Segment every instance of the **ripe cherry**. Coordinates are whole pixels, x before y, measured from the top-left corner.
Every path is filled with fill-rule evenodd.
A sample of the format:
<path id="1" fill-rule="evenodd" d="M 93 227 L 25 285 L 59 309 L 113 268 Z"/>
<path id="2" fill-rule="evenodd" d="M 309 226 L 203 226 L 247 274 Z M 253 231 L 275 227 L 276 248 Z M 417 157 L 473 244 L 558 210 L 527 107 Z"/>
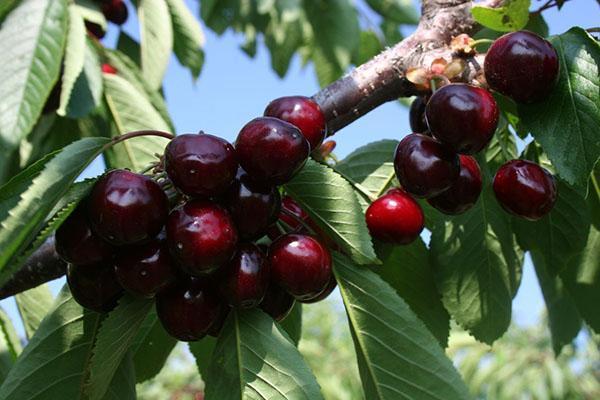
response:
<path id="1" fill-rule="evenodd" d="M 192 275 L 199 275 L 208 273 L 229 262 L 235 253 L 238 240 L 238 235 L 232 219 L 228 212 L 222 207 L 212 202 L 199 200 L 191 200 L 173 210 L 169 216 L 166 228 L 168 245 L 172 256 L 179 266 L 186 272 Z"/>
<path id="2" fill-rule="evenodd" d="M 56 250 L 60 257 L 66 262 L 80 265 L 95 264 L 111 259 L 114 250 L 112 246 L 93 233 L 87 217 L 85 199 L 68 217 L 64 222 L 57 230 L 55 236 L 55 244 Z"/>
<path id="3" fill-rule="evenodd" d="M 276 321 L 280 322 L 288 316 L 295 303 L 295 299 L 281 287 L 271 283 L 268 288 L 266 293 L 259 307 Z"/>
<path id="4" fill-rule="evenodd" d="M 489 87 L 507 96 L 520 103 L 530 103 L 542 100 L 548 95 L 553 88 L 558 78 L 559 66 L 558 55 L 552 44 L 534 33 L 526 31 L 519 31 L 506 34 L 494 41 L 487 53 L 484 64 L 485 77 Z"/>
<path id="5" fill-rule="evenodd" d="M 429 131 L 425 116 L 425 111 L 428 100 L 428 98 L 423 96 L 419 96 L 412 102 L 409 111 L 409 122 L 411 129 L 413 133 L 425 133 Z"/>
<path id="6" fill-rule="evenodd" d="M 168 200 L 166 195 L 158 184 L 149 177 L 125 170 L 113 170 L 101 177 L 95 184 L 90 195 L 88 206 L 88 214 L 94 231 L 104 239 L 115 245 L 123 245 L 144 242 L 156 236 L 162 229 L 168 215 Z"/>
<path id="7" fill-rule="evenodd" d="M 495 176 L 493 184 L 493 188 L 497 199 L 500 204 L 506 211 L 529 220 L 538 220 L 550 212 L 555 204 L 557 197 L 557 189 L 555 179 L 551 173 L 537 164 L 526 160 L 511 160 L 500 167 Z"/>
<path id="8" fill-rule="evenodd" d="M 237 158 L 233 146 L 225 140 L 216 136 L 202 133 L 198 134 L 186 134 L 175 137 L 167 146 L 165 152 L 165 168 L 169 177 L 178 189 L 189 196 L 206 198 L 220 195 L 226 191 L 235 178 L 238 167 Z"/>
<path id="9" fill-rule="evenodd" d="M 223 327 L 231 310 L 231 308 L 225 305 L 221 305 L 221 311 L 219 315 L 210 328 L 207 333 L 207 335 L 218 338 Z"/>
<path id="10" fill-rule="evenodd" d="M 175 281 L 176 277 L 176 271 L 170 256 L 166 241 L 164 237 L 159 237 L 147 243 L 130 246 L 121 250 L 117 256 L 115 262 L 115 273 L 122 287 L 133 294 L 144 297 L 152 297 Z"/>
<path id="11" fill-rule="evenodd" d="M 337 282 L 333 274 L 329 282 L 323 292 L 316 296 L 316 297 L 306 300 L 302 300 L 302 303 L 305 303 L 310 304 L 319 302 L 325 299 L 334 291 L 337 286 Z"/>
<path id="12" fill-rule="evenodd" d="M 123 293 L 123 289 L 119 284 L 116 278 L 113 267 L 110 263 L 101 263 L 92 265 L 81 265 L 69 264 L 67 268 L 67 282 L 74 299 L 82 306 L 88 309 L 99 312 L 107 312 L 111 310 L 116 306 L 119 299 Z"/>
<path id="13" fill-rule="evenodd" d="M 189 277 L 182 280 L 175 285 L 160 293 L 156 297 L 156 309 L 158 317 L 166 331 L 175 338 L 181 341 L 195 341 L 204 337 L 221 316 L 222 306 L 218 298 L 210 288 L 207 282 L 197 278 Z"/>
<path id="14" fill-rule="evenodd" d="M 281 198 L 279 192 L 276 187 L 258 183 L 240 168 L 236 179 L 227 194 L 226 201 L 231 215 L 237 226 L 239 235 L 243 238 L 248 239 L 256 239 L 264 235 L 268 227 L 276 221 L 281 207 Z"/>
<path id="15" fill-rule="evenodd" d="M 325 117 L 319 105 L 309 97 L 301 96 L 289 96 L 279 98 L 272 101 L 265 110 L 264 115 L 270 117 L 274 117 L 290 123 L 296 126 L 307 140 L 309 142 L 311 151 L 317 149 L 323 141 L 326 135 L 326 122 Z"/>
<path id="16" fill-rule="evenodd" d="M 276 118 L 268 117 L 260 117 L 251 121 L 243 127 L 238 136 L 235 145 L 240 164 L 245 171 L 255 180 L 269 184 L 276 185 L 288 182 L 302 167 L 306 163 L 310 150 L 310 145 L 298 128 L 291 124 Z"/>
<path id="17" fill-rule="evenodd" d="M 410 134 L 400 141 L 396 149 L 394 161 L 395 173 L 403 188 L 412 195 L 423 198 L 432 197 L 448 189 L 458 177 L 460 169 L 459 156 L 433 138 L 420 134 Z"/>
<path id="18" fill-rule="evenodd" d="M 288 234 L 281 237 L 271 244 L 269 251 L 269 259 L 271 266 L 271 277 L 276 284 L 281 286 L 298 300 L 307 300 L 315 297 L 322 293 L 330 281 L 332 274 L 331 257 L 328 249 L 315 238 L 311 236 L 298 234 Z"/>
<path id="19" fill-rule="evenodd" d="M 114 23 L 118 25 L 122 25 L 127 21 L 128 17 L 128 10 L 126 5 L 123 0 L 102 0 L 102 4 L 101 8 L 103 13 L 107 20 Z"/>
<path id="20" fill-rule="evenodd" d="M 87 31 L 90 36 L 98 40 L 102 39 L 106 35 L 106 31 L 102 28 L 102 26 L 93 22 L 85 20 L 85 26 Z"/>
<path id="21" fill-rule="evenodd" d="M 240 245 L 236 254 L 229 264 L 223 267 L 219 275 L 221 293 L 224 300 L 232 307 L 251 308 L 259 305 L 265 295 L 269 281 L 269 266 L 268 261 L 265 255 L 256 245 L 248 243 Z"/>
<path id="22" fill-rule="evenodd" d="M 464 213 L 474 205 L 479 197 L 482 187 L 482 180 L 480 168 L 476 160 L 472 156 L 460 155 L 460 161 L 461 165 L 460 170 L 460 175 L 454 184 L 446 191 L 434 197 L 427 199 L 428 203 L 443 213 L 453 215 Z"/>
<path id="23" fill-rule="evenodd" d="M 118 73 L 117 69 L 111 65 L 107 63 L 103 63 L 101 67 L 102 72 L 106 74 L 110 74 L 113 75 Z"/>
<path id="24" fill-rule="evenodd" d="M 426 107 L 426 116 L 428 124 L 433 136 L 441 142 L 457 152 L 465 154 L 473 154 L 482 150 L 490 141 L 498 124 L 499 112 L 496 102 L 491 93 L 484 89 L 466 84 L 449 84 L 436 91 L 432 96 Z"/>
<path id="25" fill-rule="evenodd" d="M 366 211 L 366 222 L 372 237 L 383 242 L 393 243 L 401 245 L 408 244 L 414 241 L 420 234 L 424 227 L 424 215 L 420 206 L 406 191 L 399 189 L 391 189 L 384 195 L 373 202 Z"/>

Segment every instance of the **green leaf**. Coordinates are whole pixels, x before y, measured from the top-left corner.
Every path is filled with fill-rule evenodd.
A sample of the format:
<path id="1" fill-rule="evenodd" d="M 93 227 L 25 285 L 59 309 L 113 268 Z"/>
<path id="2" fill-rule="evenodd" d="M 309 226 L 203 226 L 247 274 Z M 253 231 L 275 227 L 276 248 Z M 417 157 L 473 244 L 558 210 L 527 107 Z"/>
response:
<path id="1" fill-rule="evenodd" d="M 522 29 L 527 25 L 529 18 L 529 8 L 532 0 L 509 0 L 501 7 L 490 8 L 484 6 L 474 5 L 471 10 L 474 19 L 482 25 L 493 30 L 504 32 L 516 31 Z"/>
<path id="2" fill-rule="evenodd" d="M 321 229 L 334 241 L 350 253 L 355 261 L 360 264 L 370 264 L 377 263 L 377 258 L 374 251 L 360 204 L 350 183 L 325 165 L 309 160 L 302 170 L 285 186 L 286 192 L 297 201 Z"/>
<path id="3" fill-rule="evenodd" d="M 207 336 L 202 339 L 198 341 L 188 343 L 189 351 L 194 355 L 196 363 L 197 368 L 201 375 L 203 380 L 206 381 L 208 375 L 208 371 L 211 366 L 211 361 L 213 353 L 217 343 L 217 339 L 211 336 Z"/>
<path id="4" fill-rule="evenodd" d="M 4 1 L 0 3 L 0 22 L 3 22 L 2 21 L 7 14 L 16 6 L 19 1 L 20 0 L 4 0 Z"/>
<path id="5" fill-rule="evenodd" d="M 274 71 L 281 77 L 285 76 L 293 56 L 295 55 L 298 49 L 304 42 L 305 30 L 303 24 L 308 24 L 305 20 L 300 18 L 301 14 L 301 2 L 297 0 L 276 2 L 270 10 L 270 21 L 265 33 L 265 44 L 270 51 L 271 59 L 271 65 Z"/>
<path id="6" fill-rule="evenodd" d="M 9 345 L 5 338 L 4 334 L 0 330 L 0 386 L 10 371 L 10 370 L 14 364 L 15 359 L 11 353 L 9 347 Z"/>
<path id="7" fill-rule="evenodd" d="M 378 35 L 374 31 L 370 30 L 360 31 L 360 40 L 359 45 L 355 51 L 353 55 L 352 62 L 355 65 L 360 65 L 365 63 L 369 60 L 374 57 L 378 54 L 383 50 L 383 46 L 381 40 Z"/>
<path id="8" fill-rule="evenodd" d="M 63 66 L 64 66 L 64 71 L 62 75 L 62 82 L 60 98 L 60 105 L 57 114 L 62 116 L 66 116 L 66 110 L 73 88 L 78 77 L 83 70 L 85 59 L 86 37 L 86 29 L 84 23 L 83 17 L 79 11 L 79 7 L 71 3 L 68 7 L 69 19 L 67 41 Z"/>
<path id="9" fill-rule="evenodd" d="M 0 307 L 0 336 L 2 336 L 2 340 L 5 342 L 11 361 L 15 361 L 22 351 L 22 346 L 13 324 L 10 318 L 3 308 Z"/>
<path id="10" fill-rule="evenodd" d="M 189 68 L 194 78 L 198 78 L 204 62 L 204 54 L 203 49 L 205 38 L 198 21 L 196 20 L 183 0 L 167 0 L 172 20 L 174 37 L 173 48 L 175 54 L 181 64 Z"/>
<path id="11" fill-rule="evenodd" d="M 387 282 L 408 305 L 436 338 L 443 348 L 447 346 L 450 327 L 449 316 L 442 303 L 440 295 L 435 287 L 434 269 L 430 262 L 428 250 L 423 241 L 419 238 L 410 245 L 400 246 L 378 246 L 378 253 L 384 264 L 380 267 L 374 268 L 374 272 Z"/>
<path id="12" fill-rule="evenodd" d="M 53 297 L 48 285 L 44 284 L 37 287 L 18 294 L 15 297 L 16 302 L 25 330 L 28 339 L 30 339 L 38 328 L 41 322 L 52 306 L 54 301 Z"/>
<path id="13" fill-rule="evenodd" d="M 327 57 L 320 47 L 311 46 L 311 56 L 314 64 L 315 70 L 319 84 L 322 88 L 326 86 L 342 76 L 346 68 L 341 67 L 333 60 Z"/>
<path id="14" fill-rule="evenodd" d="M 402 24 L 417 24 L 419 19 L 418 14 L 414 7 L 413 2 L 409 0 L 366 0 L 367 4 L 375 11 L 383 17 L 392 20 L 397 23 Z"/>
<path id="15" fill-rule="evenodd" d="M 297 346 L 300 340 L 302 332 L 302 303 L 296 301 L 292 309 L 285 319 L 278 324 L 286 331 L 286 332 L 294 344 Z"/>
<path id="16" fill-rule="evenodd" d="M 104 74 L 105 94 L 107 104 L 119 134 L 126 133 L 132 131 L 147 129 L 168 131 L 169 127 L 145 96 L 130 83 L 118 75 Z M 157 161 L 155 154 L 162 154 L 168 140 L 162 137 L 144 136 L 125 141 L 116 145 L 108 151 L 116 158 L 115 164 L 122 168 L 129 168 L 135 171 L 143 170 L 151 162 Z"/>
<path id="17" fill-rule="evenodd" d="M 67 0 L 23 0 L 7 17 L 2 23 L 0 31 L 0 52 L 3 56 L 4 60 L 0 73 L 0 96 L 2 103 L 0 110 L 0 151 L 4 152 L 16 148 L 19 142 L 33 128 L 54 85 L 58 80 L 67 30 Z"/>
<path id="18" fill-rule="evenodd" d="M 34 164 L 0 188 L 0 284 L 4 284 L 17 266 L 11 263 L 18 254 L 26 249 L 42 227 L 47 217 L 62 197 L 69 189 L 75 179 L 104 148 L 109 143 L 109 139 L 103 138 L 85 138 L 71 144 L 60 151 L 50 154 Z"/>
<path id="19" fill-rule="evenodd" d="M 206 384 L 205 396 L 207 400 L 222 400 L 248 398 L 275 399 L 308 399 L 313 400 L 322 399 L 319 387 L 314 377 L 298 351 L 291 342 L 284 330 L 280 327 L 268 316 L 258 309 L 243 311 L 232 311 L 228 318 L 217 342 L 205 380 Z"/>
<path id="20" fill-rule="evenodd" d="M 163 78 L 166 71 L 173 46 L 173 29 L 168 5 L 165 0 L 139 0 L 138 7 L 138 16 L 140 24 L 141 52 L 141 66 L 143 75 L 149 86 L 157 91 L 161 87 Z"/>
<path id="21" fill-rule="evenodd" d="M 485 150 L 485 158 L 490 170 L 495 171 L 508 161 L 518 158 L 516 139 L 506 126 L 505 129 L 500 129 L 496 131 Z"/>
<path id="22" fill-rule="evenodd" d="M 103 321 L 98 332 L 93 351 L 89 364 L 89 379 L 84 388 L 84 392 L 91 400 L 100 399 L 104 397 L 115 374 L 121 362 L 126 355 L 150 309 L 153 305 L 153 300 L 136 298 L 132 296 L 124 296 L 119 302 L 118 306 L 112 311 L 108 315 Z"/>
<path id="23" fill-rule="evenodd" d="M 568 183 L 577 187 L 580 192 L 584 192 L 591 172 L 600 155 L 600 134 L 597 128 L 600 124 L 600 45 L 582 29 L 574 28 L 563 34 L 549 39 L 559 54 L 560 71 L 558 84 L 546 99 L 540 103 L 519 106 L 519 115 L 533 136 L 542 146 L 560 176 Z"/>
<path id="24" fill-rule="evenodd" d="M 377 275 L 369 269 L 357 267 L 347 258 L 336 253 L 334 257 L 334 270 L 347 313 L 359 363 L 359 368 L 366 399 L 439 399 L 449 400 L 470 398 L 466 387 L 435 338 L 392 288 Z"/>
<path id="25" fill-rule="evenodd" d="M 116 51 L 117 52 L 127 57 L 133 62 L 137 68 L 141 68 L 141 51 L 140 44 L 133 38 L 124 31 L 121 31 L 117 42 Z M 156 89 L 152 88 L 152 91 L 156 91 Z M 151 86 L 147 83 L 148 87 Z M 107 49 L 109 53 L 111 51 Z M 140 74 L 141 76 L 141 69 Z"/>
<path id="26" fill-rule="evenodd" d="M 75 0 L 74 2 L 84 20 L 89 21 L 98 25 L 106 32 L 107 26 L 107 21 L 101 9 L 100 5 L 97 1 L 93 0 Z"/>

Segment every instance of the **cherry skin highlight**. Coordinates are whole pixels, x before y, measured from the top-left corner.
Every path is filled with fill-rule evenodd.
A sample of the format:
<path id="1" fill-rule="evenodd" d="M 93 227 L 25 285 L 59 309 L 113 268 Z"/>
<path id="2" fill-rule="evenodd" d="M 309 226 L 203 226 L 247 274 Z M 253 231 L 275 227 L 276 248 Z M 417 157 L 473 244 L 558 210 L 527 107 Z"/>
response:
<path id="1" fill-rule="evenodd" d="M 420 234 L 424 227 L 424 215 L 420 206 L 406 191 L 399 189 L 391 189 L 384 195 L 373 202 L 366 211 L 366 222 L 372 237 L 383 242 L 391 243 L 402 245 L 408 244 L 414 241 Z"/>
<path id="2" fill-rule="evenodd" d="M 169 177 L 176 187 L 184 193 L 192 197 L 207 198 L 223 194 L 229 187 L 235 179 L 238 167 L 237 158 L 233 146 L 225 140 L 213 135 L 201 133 L 199 134 L 185 134 L 176 136 L 167 146 L 165 152 L 165 168 Z"/>
<path id="3" fill-rule="evenodd" d="M 309 143 L 311 151 L 316 150 L 323 141 L 327 133 L 325 117 L 319 105 L 309 97 L 301 96 L 286 96 L 274 100 L 265 108 L 264 116 L 273 117 L 283 120 L 292 124 L 298 128 Z"/>
<path id="4" fill-rule="evenodd" d="M 449 188 L 458 178 L 460 170 L 459 156 L 433 138 L 420 134 L 411 134 L 402 139 L 395 150 L 394 165 L 396 175 L 403 188 L 408 192 L 416 197 L 425 198 L 436 196 Z"/>
<path id="5" fill-rule="evenodd" d="M 184 271 L 192 275 L 202 275 L 213 271 L 231 260 L 235 253 L 238 240 L 238 235 L 232 219 L 228 212 L 222 207 L 212 202 L 199 200 L 191 200 L 173 210 L 169 216 L 166 228 L 168 245 L 173 258 Z"/>
<path id="6" fill-rule="evenodd" d="M 247 243 L 240 245 L 236 254 L 229 264 L 223 267 L 222 272 L 219 277 L 220 283 L 221 294 L 224 300 L 232 307 L 246 308 L 250 308 L 258 306 L 265 296 L 269 281 L 269 266 L 268 261 L 264 253 L 254 244 Z"/>
<path id="7" fill-rule="evenodd" d="M 69 264 L 67 268 L 67 281 L 72 295 L 76 302 L 85 308 L 98 312 L 107 312 L 111 310 L 116 306 L 119 299 L 123 293 L 123 289 L 119 284 L 116 278 L 113 267 L 110 263 L 101 263 L 92 265 L 81 265 Z"/>
<path id="8" fill-rule="evenodd" d="M 101 177 L 95 184 L 90 195 L 88 203 L 88 215 L 94 231 L 102 238 L 115 245 L 124 245 L 144 242 L 156 236 L 162 229 L 168 215 L 168 200 L 166 195 L 158 184 L 149 177 L 124 170 L 113 170 Z"/>
<path id="9" fill-rule="evenodd" d="M 499 110 L 495 100 L 491 93 L 484 89 L 466 84 L 449 84 L 436 91 L 431 97 L 426 108 L 426 119 L 432 134 L 435 138 L 455 151 L 464 154 L 473 154 L 482 150 L 490 141 L 498 124 Z"/>
<path id="10" fill-rule="evenodd" d="M 487 53 L 484 64 L 485 77 L 490 88 L 499 92 L 520 103 L 531 103 L 543 100 L 552 90 L 557 82 L 559 71 L 558 55 L 551 43 L 534 33 L 527 31 L 519 31 L 506 34 L 494 41 Z"/>
<path id="11" fill-rule="evenodd" d="M 429 204 L 443 213 L 450 215 L 455 215 L 464 213 L 474 205 L 478 199 L 482 188 L 482 180 L 480 168 L 476 160 L 472 156 L 460 155 L 460 161 L 461 165 L 459 177 L 453 185 L 447 190 L 437 196 L 427 199 Z"/>
<path id="12" fill-rule="evenodd" d="M 266 313 L 272 317 L 275 321 L 280 322 L 288 316 L 292 309 L 295 303 L 295 299 L 281 287 L 271 283 L 268 288 L 263 300 L 260 305 L 260 308 Z"/>
<path id="13" fill-rule="evenodd" d="M 557 188 L 555 179 L 551 173 L 537 164 L 527 160 L 511 160 L 500 167 L 495 176 L 493 186 L 496 197 L 501 206 L 508 212 L 523 218 L 534 221 L 546 216 L 553 208 L 557 198 Z"/>
<path id="14" fill-rule="evenodd" d="M 413 133 L 420 133 L 424 134 L 429 131 L 429 128 L 425 116 L 425 111 L 428 100 L 428 98 L 423 96 L 419 96 L 412 102 L 409 111 L 409 122 L 411 129 Z"/>

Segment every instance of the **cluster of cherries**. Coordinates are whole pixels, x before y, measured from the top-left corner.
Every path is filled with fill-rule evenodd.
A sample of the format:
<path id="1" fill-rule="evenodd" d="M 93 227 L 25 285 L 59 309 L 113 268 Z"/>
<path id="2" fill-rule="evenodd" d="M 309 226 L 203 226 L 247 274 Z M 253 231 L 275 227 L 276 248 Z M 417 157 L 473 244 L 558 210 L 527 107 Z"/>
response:
<path id="1" fill-rule="evenodd" d="M 128 10 L 124 0 L 93 0 L 99 5 L 102 12 L 107 21 L 111 22 L 117 25 L 122 25 L 128 20 Z M 102 26 L 93 22 L 86 20 L 85 23 L 86 28 L 90 35 L 91 35 L 97 39 L 102 39 L 106 33 Z"/>
<path id="2" fill-rule="evenodd" d="M 482 188 L 482 178 L 479 166 L 473 155 L 483 150 L 490 141 L 498 125 L 499 111 L 493 95 L 483 88 L 466 84 L 447 84 L 428 97 L 418 97 L 410 108 L 410 123 L 413 133 L 405 137 L 397 146 L 394 161 L 395 173 L 403 189 L 394 188 L 372 203 L 367 211 L 366 220 L 372 236 L 383 241 L 399 244 L 408 244 L 418 237 L 424 226 L 423 211 L 415 198 L 425 198 L 429 204 L 443 213 L 453 215 L 464 213 L 476 203 Z M 550 43 L 537 35 L 526 30 L 503 35 L 493 43 L 486 56 L 484 67 L 485 78 L 490 88 L 520 103 L 529 103 L 540 101 L 551 91 L 557 80 L 559 67 L 557 53 Z M 537 164 L 526 160 L 511 160 L 500 167 L 495 176 L 493 186 L 496 198 L 505 210 L 517 216 L 531 220 L 538 220 L 551 211 L 556 200 L 557 192 L 555 179 L 548 171 Z"/>
<path id="3" fill-rule="evenodd" d="M 101 312 L 111 310 L 125 290 L 139 296 L 156 298 L 157 314 L 166 330 L 177 339 L 185 341 L 197 340 L 208 334 L 217 335 L 231 307 L 248 308 L 259 306 L 276 320 L 284 319 L 296 301 L 315 302 L 328 296 L 336 286 L 332 271 L 331 255 L 322 234 L 298 204 L 288 196 L 281 198 L 278 186 L 289 181 L 304 165 L 313 149 L 318 149 L 326 134 L 325 118 L 318 105 L 308 97 L 295 96 L 276 99 L 269 104 L 263 116 L 250 121 L 241 129 L 234 146 L 223 139 L 206 133 L 180 135 L 171 140 L 151 177 L 125 170 L 112 170 L 98 179 L 88 196 L 56 231 L 56 251 L 68 263 L 67 280 L 74 298 L 84 307 Z"/>

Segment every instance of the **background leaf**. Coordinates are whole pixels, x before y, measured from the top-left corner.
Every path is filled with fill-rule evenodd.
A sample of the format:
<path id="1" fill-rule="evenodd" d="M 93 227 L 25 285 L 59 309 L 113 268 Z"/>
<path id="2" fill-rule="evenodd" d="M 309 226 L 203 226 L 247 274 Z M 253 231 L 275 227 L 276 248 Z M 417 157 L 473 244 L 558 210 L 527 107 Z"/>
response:
<path id="1" fill-rule="evenodd" d="M 367 4 L 375 11 L 383 17 L 390 19 L 399 24 L 416 24 L 418 21 L 418 14 L 414 7 L 413 3 L 409 0 L 366 0 Z"/>
<path id="2" fill-rule="evenodd" d="M 0 334 L 6 345 L 8 352 L 10 356 L 10 360 L 15 361 L 20 354 L 22 350 L 22 346 L 13 324 L 10 318 L 3 308 L 0 307 Z"/>
<path id="3" fill-rule="evenodd" d="M 30 339 L 38 328 L 41 322 L 52 306 L 54 301 L 52 294 L 47 284 L 44 284 L 34 288 L 20 293 L 15 296 L 16 304 L 24 326 L 27 338 Z"/>
<path id="4" fill-rule="evenodd" d="M 69 21 L 68 25 L 67 42 L 63 65 L 64 71 L 62 74 L 62 81 L 60 97 L 60 106 L 56 113 L 64 117 L 66 114 L 66 110 L 73 88 L 78 77 L 83 70 L 85 60 L 86 32 L 83 17 L 79 11 L 79 7 L 74 4 L 69 4 L 68 9 Z"/>
<path id="5" fill-rule="evenodd" d="M 183 65 L 189 68 L 194 78 L 198 79 L 204 60 L 204 54 L 203 49 L 205 38 L 200 26 L 198 22 L 191 13 L 188 7 L 183 0 L 167 0 L 170 12 L 173 28 L 174 39 L 173 44 L 173 50 L 179 61 Z"/>
<path id="6" fill-rule="evenodd" d="M 211 336 L 207 336 L 202 339 L 198 341 L 188 343 L 189 351 L 194 355 L 197 367 L 204 381 L 206 381 L 208 375 L 208 371 L 211 366 L 213 353 L 217 343 L 217 339 Z"/>
<path id="7" fill-rule="evenodd" d="M 173 30 L 168 6 L 165 0 L 138 0 L 138 16 L 140 24 L 141 52 L 141 66 L 144 77 L 150 87 L 156 90 L 161 87 L 163 78 L 168 64 L 173 45 Z"/>
<path id="8" fill-rule="evenodd" d="M 286 332 L 293 343 L 297 346 L 300 340 L 302 333 L 302 303 L 296 301 L 294 305 L 290 312 L 279 324 Z"/>
<path id="9" fill-rule="evenodd" d="M 484 26 L 497 31 L 505 32 L 516 31 L 522 29 L 527 25 L 529 17 L 529 8 L 532 0 L 508 0 L 504 6 L 492 8 L 476 5 L 473 6 L 471 11 L 475 20 Z"/>

